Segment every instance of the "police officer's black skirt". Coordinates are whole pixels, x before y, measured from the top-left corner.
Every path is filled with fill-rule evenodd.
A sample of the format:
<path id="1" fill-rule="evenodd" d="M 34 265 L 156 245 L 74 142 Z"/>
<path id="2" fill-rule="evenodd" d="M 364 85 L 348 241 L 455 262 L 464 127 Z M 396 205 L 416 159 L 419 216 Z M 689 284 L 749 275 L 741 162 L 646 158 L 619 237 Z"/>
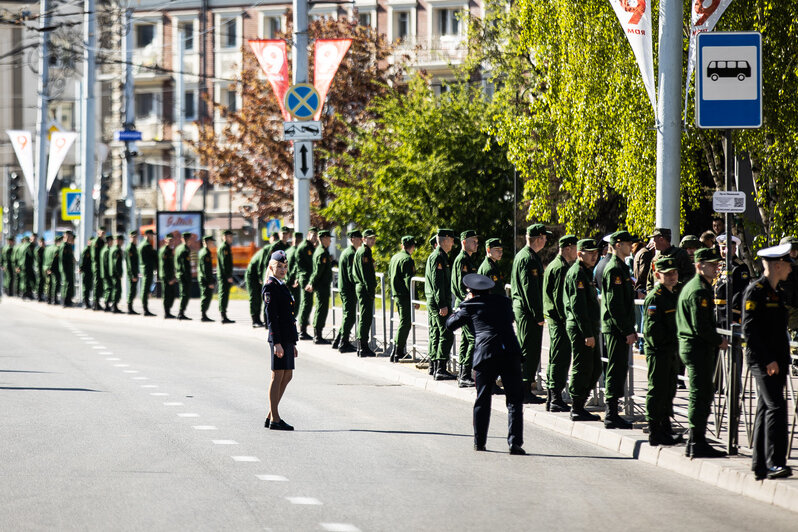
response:
<path id="1" fill-rule="evenodd" d="M 276 357 L 274 350 L 274 343 L 269 342 L 271 357 L 271 367 L 272 371 L 277 370 L 291 370 L 295 369 L 294 345 L 288 344 L 283 344 L 284 354 L 282 358 Z"/>

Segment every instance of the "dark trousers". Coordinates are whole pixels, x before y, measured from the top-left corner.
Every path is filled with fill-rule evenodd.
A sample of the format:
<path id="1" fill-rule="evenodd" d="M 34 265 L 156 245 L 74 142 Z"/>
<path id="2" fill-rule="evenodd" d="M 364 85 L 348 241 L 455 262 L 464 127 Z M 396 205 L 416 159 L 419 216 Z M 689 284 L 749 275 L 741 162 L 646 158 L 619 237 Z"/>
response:
<path id="1" fill-rule="evenodd" d="M 606 373 L 606 398 L 609 400 L 617 400 L 624 397 L 625 385 L 628 373 L 629 346 L 626 342 L 626 336 L 621 333 L 615 332 L 602 334 L 605 341 L 607 360 L 608 358 Z"/>
<path id="2" fill-rule="evenodd" d="M 220 313 L 222 316 L 226 316 L 229 298 L 230 291 L 233 283 L 228 283 L 226 279 L 219 279 L 218 288 L 218 304 Z M 190 278 L 189 280 L 189 287 L 190 285 Z"/>
<path id="3" fill-rule="evenodd" d="M 786 385 L 788 366 L 780 365 L 778 374 L 770 376 L 759 366 L 754 365 L 750 368 L 757 384 L 758 396 L 758 401 L 753 433 L 752 456 L 752 471 L 763 472 L 769 467 L 785 466 L 788 442 L 788 413 L 784 390 Z"/>
<path id="4" fill-rule="evenodd" d="M 179 311 L 181 314 L 184 313 L 188 305 L 190 297 L 191 285 L 192 279 L 190 275 L 186 275 L 178 279 L 180 300 L 179 305 Z"/>
<path id="5" fill-rule="evenodd" d="M 63 279 L 62 292 L 62 303 L 66 305 L 71 305 L 73 301 L 74 293 L 74 277 L 65 276 Z"/>
<path id="6" fill-rule="evenodd" d="M 213 298 L 214 290 L 207 281 L 200 281 L 201 289 L 201 311 L 202 315 L 206 314 L 209 308 Z"/>
<path id="7" fill-rule="evenodd" d="M 339 292 L 342 304 L 342 323 L 339 332 L 342 339 L 348 341 L 352 330 L 356 322 L 357 306 L 357 299 L 354 290 L 343 290 Z"/>
<path id="8" fill-rule="evenodd" d="M 143 308 L 145 311 L 148 310 L 148 301 L 150 292 L 150 288 L 153 282 L 153 274 L 145 274 L 142 279 L 141 294 L 141 299 Z"/>
<path id="9" fill-rule="evenodd" d="M 171 313 L 171 309 L 174 302 L 175 297 L 177 289 L 177 283 L 170 284 L 162 281 L 162 291 L 163 303 L 165 314 Z"/>
<path id="10" fill-rule="evenodd" d="M 135 277 L 128 277 L 128 281 L 129 289 L 127 297 L 127 303 L 130 308 L 132 305 L 137 293 L 137 289 L 139 280 L 137 276 Z"/>
<path id="11" fill-rule="evenodd" d="M 99 306 L 100 302 L 104 295 L 104 289 L 105 291 L 104 283 L 104 279 L 98 274 L 94 274 L 94 288 L 93 292 L 94 296 L 94 305 Z"/>
<path id="12" fill-rule="evenodd" d="M 83 274 L 81 278 L 81 294 L 84 306 L 87 308 L 90 306 L 90 297 L 91 291 L 93 287 L 93 280 L 91 274 Z"/>
<path id="13" fill-rule="evenodd" d="M 488 433 L 490 418 L 492 395 L 497 376 L 500 376 L 504 387 L 508 416 L 508 444 L 521 446 L 523 442 L 523 396 L 520 358 L 502 356 L 497 359 L 495 358 L 483 361 L 474 370 L 477 395 L 473 410 L 474 440 L 476 445 L 485 445 Z"/>

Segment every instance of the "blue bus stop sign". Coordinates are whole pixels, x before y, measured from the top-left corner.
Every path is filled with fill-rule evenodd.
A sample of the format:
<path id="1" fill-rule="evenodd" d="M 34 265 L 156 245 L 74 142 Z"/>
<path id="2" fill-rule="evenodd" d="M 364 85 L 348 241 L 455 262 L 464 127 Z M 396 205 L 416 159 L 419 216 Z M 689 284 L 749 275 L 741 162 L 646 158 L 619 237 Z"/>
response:
<path id="1" fill-rule="evenodd" d="M 723 129 L 759 128 L 762 124 L 762 45 L 761 34 L 757 32 L 706 32 L 697 34 L 696 81 L 696 125 L 700 128 Z"/>

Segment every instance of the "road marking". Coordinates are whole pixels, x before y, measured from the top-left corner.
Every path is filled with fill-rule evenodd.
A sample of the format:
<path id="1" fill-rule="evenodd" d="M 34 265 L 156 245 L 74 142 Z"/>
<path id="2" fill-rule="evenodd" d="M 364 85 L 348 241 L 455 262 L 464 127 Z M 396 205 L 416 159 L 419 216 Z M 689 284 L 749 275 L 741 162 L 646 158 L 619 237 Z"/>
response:
<path id="1" fill-rule="evenodd" d="M 119 358 L 106 358 L 107 361 L 118 361 L 122 359 Z"/>
<path id="2" fill-rule="evenodd" d="M 140 372 L 137 370 L 123 370 L 123 373 L 129 374 L 133 374 L 138 373 Z"/>
<path id="3" fill-rule="evenodd" d="M 129 367 L 129 364 L 114 364 L 114 367 Z M 114 359 L 117 360 L 119 359 Z M 109 358 L 108 360 L 110 360 Z"/>
<path id="4" fill-rule="evenodd" d="M 108 349 L 104 346 L 97 345 L 93 345 L 92 348 L 92 349 L 101 350 L 105 350 Z"/>
<path id="5" fill-rule="evenodd" d="M 287 500 L 293 504 L 300 505 L 322 505 L 321 501 L 317 499 L 310 497 L 286 497 Z"/>
<path id="6" fill-rule="evenodd" d="M 325 530 L 329 532 L 360 532 L 360 530 L 355 526 L 351 524 L 345 523 L 320 523 L 320 526 Z"/>
<path id="7" fill-rule="evenodd" d="M 257 478 L 266 481 L 285 482 L 289 480 L 286 477 L 278 475 L 260 474 L 262 475 L 256 475 Z"/>
<path id="8" fill-rule="evenodd" d="M 231 457 L 234 461 L 239 462 L 260 462 L 260 459 L 254 456 L 233 456 Z"/>
<path id="9" fill-rule="evenodd" d="M 217 427 L 209 425 L 200 425 L 198 426 L 194 426 L 192 427 L 196 430 L 218 430 Z"/>
<path id="10" fill-rule="evenodd" d="M 164 402 L 163 405 L 166 406 L 182 406 L 185 404 L 182 402 Z"/>
<path id="11" fill-rule="evenodd" d="M 113 355 L 113 352 L 109 351 L 103 351 L 97 354 L 101 355 Z"/>
<path id="12" fill-rule="evenodd" d="M 99 342 L 95 340 L 91 339 L 92 340 L 86 340 L 86 343 L 89 344 L 99 344 Z"/>
<path id="13" fill-rule="evenodd" d="M 170 394 L 163 392 L 154 392 L 149 394 L 152 396 L 167 396 Z"/>
<path id="14" fill-rule="evenodd" d="M 212 443 L 218 445 L 238 445 L 238 442 L 237 442 L 233 440 L 212 440 Z"/>
<path id="15" fill-rule="evenodd" d="M 195 413 L 178 413 L 177 416 L 179 417 L 186 418 L 190 418 L 199 417 L 199 414 Z"/>
<path id="16" fill-rule="evenodd" d="M 149 380 L 149 378 L 147 377 L 137 376 L 139 377 L 134 377 L 131 379 L 136 380 Z"/>
<path id="17" fill-rule="evenodd" d="M 158 388 L 158 385 L 151 384 L 147 384 L 145 385 L 141 385 L 141 388 Z"/>

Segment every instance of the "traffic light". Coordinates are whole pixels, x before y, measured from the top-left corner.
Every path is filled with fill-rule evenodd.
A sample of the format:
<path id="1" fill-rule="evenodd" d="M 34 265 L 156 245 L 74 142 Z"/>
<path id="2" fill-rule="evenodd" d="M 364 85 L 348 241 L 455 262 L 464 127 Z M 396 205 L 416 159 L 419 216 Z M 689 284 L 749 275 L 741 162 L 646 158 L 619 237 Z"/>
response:
<path id="1" fill-rule="evenodd" d="M 129 224 L 129 209 L 124 199 L 116 199 L 116 222 L 117 232 L 125 232 Z"/>
<path id="2" fill-rule="evenodd" d="M 22 192 L 21 187 L 21 180 L 19 174 L 15 172 L 10 173 L 9 188 L 9 206 L 13 207 L 14 203 L 20 200 Z"/>
<path id="3" fill-rule="evenodd" d="M 25 202 L 17 200 L 12 204 L 13 208 L 11 223 L 12 232 L 15 234 L 20 233 L 24 226 L 24 222 L 23 213 L 24 215 Z"/>
<path id="4" fill-rule="evenodd" d="M 110 175 L 106 174 L 102 174 L 100 180 L 99 187 L 98 210 L 100 217 L 104 214 L 108 203 L 109 197 Z"/>

